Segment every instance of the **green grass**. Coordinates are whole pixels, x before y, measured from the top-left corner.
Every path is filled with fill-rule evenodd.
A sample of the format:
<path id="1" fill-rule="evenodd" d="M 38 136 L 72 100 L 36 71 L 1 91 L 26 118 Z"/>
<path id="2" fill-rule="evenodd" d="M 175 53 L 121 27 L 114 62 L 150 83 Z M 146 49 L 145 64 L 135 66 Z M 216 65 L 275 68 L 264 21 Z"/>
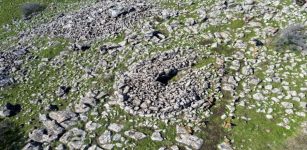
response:
<path id="1" fill-rule="evenodd" d="M 223 126 L 224 120 L 221 119 L 221 115 L 222 115 L 227 111 L 225 110 L 226 106 L 225 105 L 227 101 L 227 97 L 225 97 L 217 102 L 216 101 L 216 105 L 211 108 L 211 110 L 213 113 L 207 120 L 206 126 L 204 127 L 202 127 L 202 133 L 199 135 L 198 136 L 202 137 L 204 139 L 204 143 L 202 147 L 202 149 L 217 149 L 217 145 L 222 142 L 223 142 L 224 138 L 229 136 L 229 132 Z"/>
<path id="2" fill-rule="evenodd" d="M 43 49 L 38 52 L 38 56 L 40 56 L 42 58 L 47 58 L 51 59 L 60 54 L 60 52 L 66 49 L 67 49 L 68 43 L 67 41 L 63 39 L 60 39 L 56 40 L 55 38 L 55 41 L 57 41 L 54 45 L 49 47 L 45 49 Z"/>
<path id="3" fill-rule="evenodd" d="M 4 98 L 0 102 L 1 105 L 7 102 L 22 104 L 24 109 L 31 109 L 31 112 L 21 113 L 9 119 L 0 120 L 0 122 L 11 120 L 13 124 L 12 129 L 6 132 L 8 141 L 1 145 L 0 149 L 6 149 L 1 146 L 12 145 L 17 145 L 19 149 L 24 144 L 23 140 L 35 126 L 40 127 L 41 125 L 38 121 L 38 113 L 46 113 L 42 105 L 32 104 L 28 102 L 38 97 L 31 94 L 42 93 L 48 102 L 58 104 L 61 110 L 65 109 L 68 104 L 77 99 L 82 94 L 90 89 L 104 89 L 109 95 L 113 94 L 114 73 L 110 80 L 98 77 L 82 81 L 79 93 L 70 93 L 67 99 L 54 98 L 53 102 L 45 95 L 53 95 L 57 88 L 61 84 L 62 79 L 58 78 L 57 74 L 64 74 L 68 81 L 72 81 L 84 73 L 74 64 L 77 62 L 86 67 L 92 67 L 95 65 L 82 60 L 96 60 L 100 59 L 96 48 L 105 42 L 111 42 L 118 43 L 124 40 L 124 34 L 120 33 L 112 38 L 102 41 L 94 46 L 89 51 L 74 53 L 69 53 L 69 58 L 65 58 L 63 68 L 57 69 L 50 66 L 43 67 L 43 69 L 39 70 L 37 60 L 44 58 L 52 59 L 67 47 L 67 41 L 62 39 L 45 39 L 38 41 L 39 47 L 45 47 L 48 41 L 55 41 L 56 44 L 44 49 L 40 49 L 33 54 L 39 58 L 27 64 L 32 70 L 29 80 L 24 83 L 1 89 L 0 96 Z M 293 139 L 300 134 L 297 133 L 298 123 L 307 118 L 290 117 L 298 121 L 291 124 L 291 131 L 275 125 L 279 122 L 284 110 L 274 105 L 278 111 L 276 119 L 271 120 L 267 120 L 263 113 L 259 113 L 254 110 L 250 110 L 244 107 L 236 106 L 236 116 L 246 116 L 251 118 L 251 121 L 246 121 L 237 118 L 230 121 L 236 125 L 231 129 L 226 129 L 222 127 L 225 120 L 221 120 L 221 115 L 226 113 L 226 106 L 232 98 L 229 93 L 224 93 L 223 99 L 218 99 L 215 106 L 210 109 L 213 113 L 210 117 L 206 119 L 206 126 L 201 127 L 201 133 L 194 133 L 198 136 L 204 139 L 203 149 L 216 149 L 217 144 L 221 143 L 225 136 L 230 139 L 234 139 L 233 144 L 237 149 L 278 149 L 285 146 L 283 143 L 287 142 L 288 138 Z M 166 133 L 162 132 L 161 133 L 165 139 L 163 142 L 153 142 L 150 137 L 154 129 L 146 127 L 139 127 L 138 124 L 152 119 L 143 117 L 133 116 L 116 106 L 112 110 L 107 118 L 101 118 L 95 121 L 103 126 L 95 131 L 95 135 L 100 135 L 110 123 L 119 123 L 124 125 L 124 131 L 132 129 L 145 133 L 148 137 L 138 142 L 128 138 L 128 144 L 135 143 L 136 145 L 135 149 L 157 149 L 163 146 L 169 147 L 175 144 L 176 130 L 174 124 L 166 124 L 158 120 L 154 121 L 160 129 L 165 129 Z M 138 56 L 137 60 L 149 57 L 154 53 L 170 50 L 177 47 L 196 47 L 200 45 L 205 46 L 214 42 L 210 40 L 204 40 L 199 42 L 193 38 L 184 38 L 184 36 L 189 36 L 191 33 L 186 33 L 177 40 L 171 39 L 162 45 L 152 44 L 146 45 L 149 49 L 149 54 L 143 54 L 147 56 Z M 20 13 L 17 6 L 28 0 L 17 0 L 14 2 L 7 0 L 3 0 L 0 3 L 0 7 L 9 6 L 5 9 L 0 9 L 0 25 L 9 23 L 14 19 L 20 19 Z M 209 32 L 220 32 L 228 28 L 234 31 L 239 28 L 243 27 L 245 23 L 240 19 L 218 26 L 210 26 L 202 33 Z M 217 55 L 230 56 L 237 50 L 224 45 L 214 49 L 199 48 L 204 52 L 210 51 Z M 118 52 L 125 57 L 121 63 L 115 68 L 113 73 L 127 70 L 127 60 L 132 57 L 133 48 L 131 50 Z M 262 79 L 266 77 L 264 72 L 269 63 L 265 61 L 257 67 L 262 68 L 257 70 L 255 75 Z M 204 58 L 195 65 L 196 68 L 200 68 L 208 64 L 216 62 L 215 58 Z M 300 86 L 303 86 L 303 82 L 294 77 L 284 79 L 289 82 L 297 82 L 299 86 L 290 88 L 298 91 Z M 73 0 L 66 1 L 64 0 L 33 0 L 47 4 L 53 2 L 60 3 L 69 2 L 73 2 Z M 191 17 L 196 18 L 195 14 L 185 14 L 177 18 L 183 22 L 186 18 Z M 4 39 L 8 36 L 15 34 L 13 30 L 0 35 L 0 39 Z M 246 35 L 244 40 L 248 41 L 256 35 L 253 31 Z M 157 28 L 166 35 L 171 34 L 166 31 L 164 26 L 157 26 Z M 103 101 L 98 108 L 98 114 L 105 110 Z M 171 7 L 175 5 L 176 1 L 165 3 L 164 7 Z M 95 143 L 96 139 L 87 137 L 86 143 Z M 197 8 L 197 3 L 186 9 L 191 10 Z M 80 122 L 75 126 L 84 129 L 84 124 Z M 20 133 L 21 137 L 12 137 L 16 132 Z M 107 57 L 106 61 L 112 61 L 115 57 Z M 89 120 L 94 120 L 95 116 L 89 115 Z M 227 75 L 234 75 L 234 72 L 229 71 Z M 242 86 L 237 88 L 238 91 L 244 90 Z M 298 67 L 293 69 L 295 72 L 299 71 Z M 180 79 L 178 75 L 173 81 Z M 291 63 L 282 63 L 282 65 L 288 65 Z M 274 88 L 281 86 L 273 84 Z M 156 19 L 162 24 L 163 20 Z M 102 69 L 97 72 L 103 74 Z M 31 120 L 33 124 L 26 124 Z M 98 81 L 97 85 L 91 82 Z M 23 124 L 25 127 L 18 129 Z M 256 104 L 252 100 L 250 104 Z M 277 24 L 275 21 L 270 24 Z M 4 138 L 0 137 L 0 140 Z M 57 145 L 53 143 L 53 146 Z"/>
<path id="4" fill-rule="evenodd" d="M 47 6 L 52 3 L 65 3 L 72 2 L 76 2 L 79 0 L 13 0 L 15 1 L 9 0 L 3 0 L 1 1 L 0 2 L 0 25 L 11 23 L 13 20 L 20 19 L 22 14 L 21 13 L 20 6 L 24 3 L 32 2 L 36 2 L 42 4 L 47 5 Z"/>
<path id="5" fill-rule="evenodd" d="M 270 149 L 278 149 L 284 142 L 287 138 L 295 134 L 297 129 L 298 123 L 291 123 L 291 129 L 289 130 L 282 127 L 275 125 L 282 121 L 278 118 L 270 120 L 266 119 L 263 113 L 256 112 L 255 110 L 250 110 L 243 107 L 237 107 L 236 114 L 247 117 L 251 118 L 250 122 L 239 119 L 235 119 L 234 122 L 236 125 L 232 131 L 234 142 L 235 140 L 235 145 L 237 149 L 251 149 L 255 150 Z M 298 117 L 294 119 L 299 120 Z"/>
<path id="6" fill-rule="evenodd" d="M 9 102 L 15 104 L 21 104 L 23 110 L 31 109 L 31 112 L 25 113 L 20 113 L 15 116 L 11 118 L 6 119 L 7 121 L 9 120 L 15 122 L 17 126 L 24 126 L 21 128 L 17 130 L 22 133 L 27 133 L 33 128 L 37 126 L 39 126 L 37 118 L 39 116 L 37 116 L 39 112 L 44 112 L 42 107 L 40 106 L 42 105 L 31 104 L 30 101 L 34 99 L 31 94 L 37 93 L 41 91 L 50 90 L 43 87 L 44 82 L 49 80 L 51 77 L 55 76 L 54 72 L 48 68 L 47 67 L 49 73 L 46 73 L 40 74 L 40 72 L 35 71 L 33 72 L 33 76 L 28 83 L 24 84 L 16 84 L 5 88 L 5 89 L 1 90 L 0 95 L 5 98 L 0 103 L 2 105 L 7 102 Z M 15 142 L 20 142 L 22 143 L 18 143 L 19 146 L 24 146 L 22 142 L 21 137 L 20 140 L 16 140 Z M 26 124 L 31 120 L 32 120 L 30 124 Z M 13 145 L 11 145 L 4 145 L 9 147 Z M 23 135 L 26 136 L 27 134 Z"/>
<path id="7" fill-rule="evenodd" d="M 212 64 L 214 64 L 216 61 L 216 59 L 212 57 L 207 57 L 209 58 L 203 58 L 193 67 L 200 68 L 207 65 L 211 63 Z"/>
<path id="8" fill-rule="evenodd" d="M 20 130 L 20 128 L 19 124 L 17 124 L 11 121 L 5 120 L 0 118 L 0 140 L 1 144 L 0 145 L 0 149 L 4 150 L 8 149 L 8 145 L 10 149 L 18 149 L 22 146 L 24 146 L 20 144 L 22 143 L 26 140 L 24 137 L 24 132 Z M 18 142 L 21 141 L 23 142 Z"/>
<path id="9" fill-rule="evenodd" d="M 216 32 L 220 32 L 225 31 L 226 28 L 230 28 L 232 30 L 240 28 L 244 26 L 245 22 L 243 20 L 237 19 L 239 20 L 234 20 L 227 24 L 218 25 L 214 26 L 215 25 L 210 25 L 209 27 L 205 29 L 204 33 L 211 31 L 209 32 L 213 33 Z"/>

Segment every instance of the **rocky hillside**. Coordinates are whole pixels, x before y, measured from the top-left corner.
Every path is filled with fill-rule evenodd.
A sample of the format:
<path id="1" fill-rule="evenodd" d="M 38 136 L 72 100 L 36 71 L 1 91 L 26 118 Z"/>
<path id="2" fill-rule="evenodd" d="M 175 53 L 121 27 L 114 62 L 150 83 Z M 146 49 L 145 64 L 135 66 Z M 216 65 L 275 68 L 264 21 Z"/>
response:
<path id="1" fill-rule="evenodd" d="M 79 149 L 99 150 L 104 149 L 177 150 L 185 149 L 222 150 L 243 149 L 259 150 L 268 149 L 307 149 L 307 96 L 307 2 L 303 0 L 205 0 L 165 0 L 153 1 L 127 0 L 123 1 L 107 0 L 87 0 L 83 2 L 56 0 L 43 3 L 20 3 L 21 12 L 0 11 L 0 16 L 7 16 L 6 20 L 0 20 L 0 149 L 46 150 Z M 5 0 L 0 2 L 0 8 L 10 8 L 9 3 Z"/>

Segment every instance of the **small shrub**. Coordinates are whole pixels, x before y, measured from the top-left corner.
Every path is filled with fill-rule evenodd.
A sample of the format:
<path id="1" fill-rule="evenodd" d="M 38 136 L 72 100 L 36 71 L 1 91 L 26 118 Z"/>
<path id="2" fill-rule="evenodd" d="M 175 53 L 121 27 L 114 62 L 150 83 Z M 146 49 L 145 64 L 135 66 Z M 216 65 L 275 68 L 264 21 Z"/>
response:
<path id="1" fill-rule="evenodd" d="M 21 6 L 21 11 L 22 15 L 25 19 L 29 19 L 34 15 L 39 12 L 43 11 L 46 7 L 43 5 L 36 3 L 26 3 Z"/>
<path id="2" fill-rule="evenodd" d="M 274 44 L 277 49 L 283 49 L 288 48 L 294 50 L 298 50 L 307 51 L 307 31 L 305 26 L 298 24 L 294 25 L 291 25 L 282 31 L 281 32 Z"/>

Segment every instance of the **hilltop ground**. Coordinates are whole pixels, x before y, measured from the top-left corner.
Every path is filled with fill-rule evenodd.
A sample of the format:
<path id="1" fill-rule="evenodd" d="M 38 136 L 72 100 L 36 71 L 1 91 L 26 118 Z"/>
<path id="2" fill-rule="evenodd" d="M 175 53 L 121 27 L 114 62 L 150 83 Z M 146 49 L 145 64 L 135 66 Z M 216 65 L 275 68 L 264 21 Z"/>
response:
<path id="1" fill-rule="evenodd" d="M 307 3 L 303 0 L 295 2 L 290 0 L 217 0 L 147 1 L 129 0 L 120 2 L 111 0 L 90 0 L 82 1 L 64 0 L 30 1 L 42 4 L 42 8 L 27 16 L 20 9 L 28 0 L 19 0 L 13 3 L 8 0 L 1 0 L 0 5 L 0 141 L 0 149 L 157 149 L 161 150 L 172 149 L 225 149 L 250 149 L 254 150 L 273 149 L 307 149 L 307 121 L 306 117 L 307 105 L 307 63 L 306 59 L 307 49 Z"/>

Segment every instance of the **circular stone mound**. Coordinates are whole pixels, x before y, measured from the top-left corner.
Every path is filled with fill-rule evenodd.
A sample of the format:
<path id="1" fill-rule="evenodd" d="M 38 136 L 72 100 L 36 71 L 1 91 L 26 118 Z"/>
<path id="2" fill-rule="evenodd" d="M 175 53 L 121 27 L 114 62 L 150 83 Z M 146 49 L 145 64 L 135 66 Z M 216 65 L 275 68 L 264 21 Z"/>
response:
<path id="1" fill-rule="evenodd" d="M 211 101 L 210 99 L 215 90 L 213 88 L 214 83 L 219 82 L 215 75 L 203 69 L 196 69 L 192 67 L 197 62 L 197 54 L 192 50 L 178 50 L 169 51 L 158 54 L 150 59 L 135 64 L 129 67 L 127 72 L 118 76 L 117 82 L 115 83 L 117 99 L 118 104 L 126 111 L 132 114 L 137 115 L 150 117 L 151 116 L 162 118 L 162 119 L 177 116 L 183 113 L 187 115 L 195 114 L 195 109 L 207 110 L 211 105 Z"/>

